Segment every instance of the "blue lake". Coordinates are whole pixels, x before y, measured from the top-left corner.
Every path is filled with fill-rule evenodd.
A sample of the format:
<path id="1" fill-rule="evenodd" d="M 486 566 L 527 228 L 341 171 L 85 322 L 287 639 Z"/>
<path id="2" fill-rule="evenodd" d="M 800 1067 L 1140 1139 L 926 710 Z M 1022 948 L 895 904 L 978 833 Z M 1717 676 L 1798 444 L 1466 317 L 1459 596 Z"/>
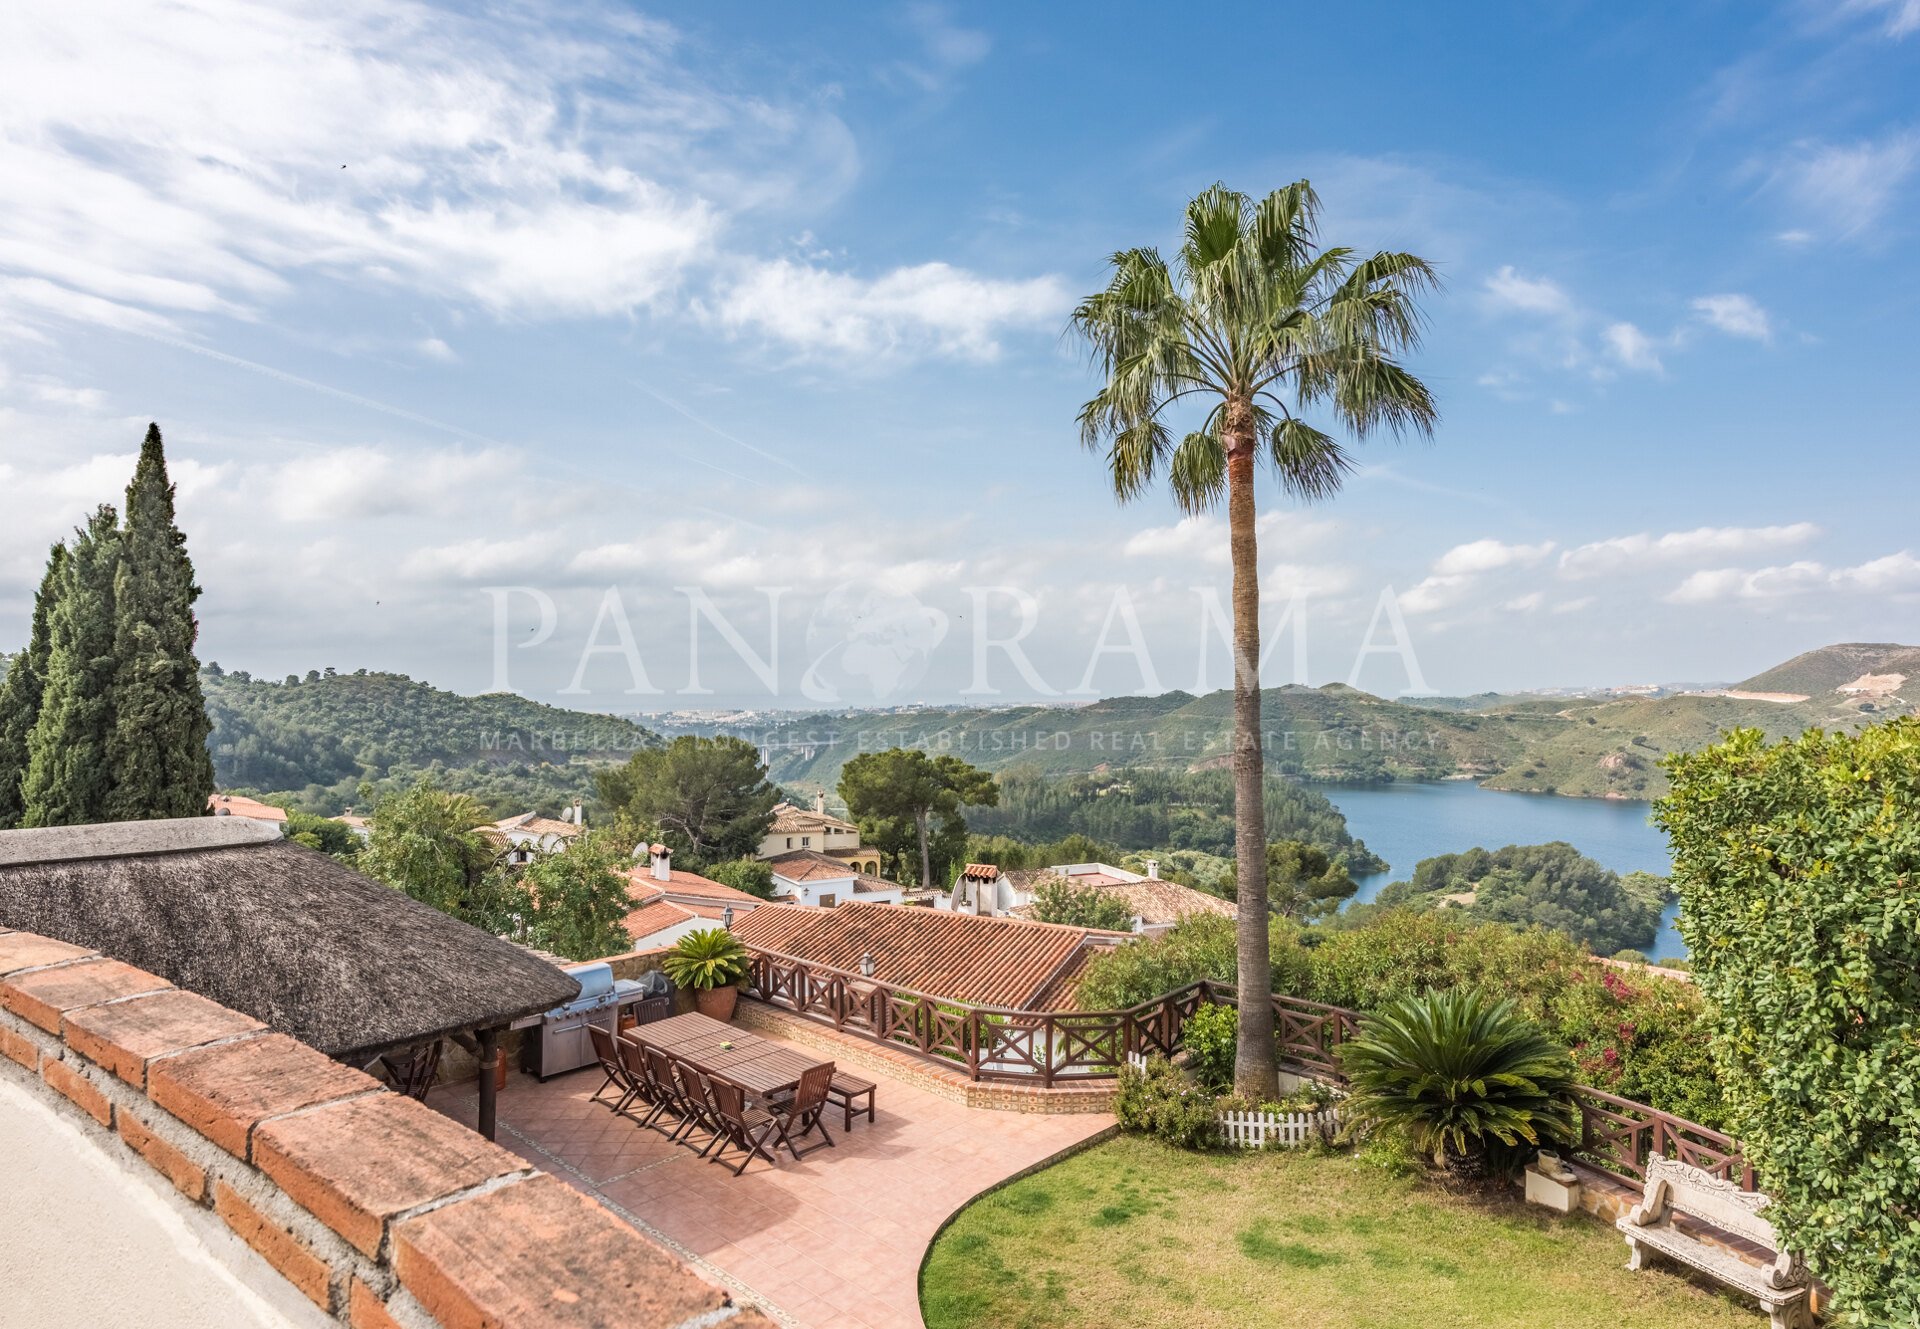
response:
<path id="1" fill-rule="evenodd" d="M 1503 792 L 1484 789 L 1469 780 L 1436 783 L 1403 782 L 1373 786 L 1312 784 L 1347 817 L 1349 831 L 1390 863 L 1390 871 L 1360 877 L 1356 901 L 1368 901 L 1390 881 L 1407 879 L 1420 859 L 1480 846 L 1486 848 L 1563 841 L 1620 874 L 1640 870 L 1666 875 L 1671 869 L 1665 836 L 1648 821 L 1650 806 L 1645 803 Z M 1674 926 L 1678 903 L 1668 906 L 1650 955 L 1655 958 L 1684 956 L 1687 951 Z"/>

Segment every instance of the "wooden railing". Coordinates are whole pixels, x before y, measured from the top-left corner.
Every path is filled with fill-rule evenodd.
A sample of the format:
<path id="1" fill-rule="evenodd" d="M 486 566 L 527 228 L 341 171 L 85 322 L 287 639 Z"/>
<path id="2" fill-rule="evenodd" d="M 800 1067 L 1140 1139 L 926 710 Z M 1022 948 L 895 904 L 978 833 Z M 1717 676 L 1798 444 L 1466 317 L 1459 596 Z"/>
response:
<path id="1" fill-rule="evenodd" d="M 1238 1005 L 1231 985 L 1205 979 L 1122 1011 L 1032 1012 L 957 1002 L 769 951 L 752 950 L 747 995 L 802 1016 L 965 1072 L 973 1079 L 1057 1085 L 1116 1077 L 1129 1055 L 1176 1054 L 1187 1020 L 1203 1005 Z M 1582 1117 L 1581 1158 L 1622 1177 L 1644 1179 L 1646 1158 L 1664 1154 L 1754 1190 L 1755 1177 L 1735 1141 L 1725 1134 L 1633 1101 L 1583 1086 L 1574 1095 Z M 1358 1032 L 1366 1018 L 1358 1011 L 1275 994 L 1276 1044 L 1283 1068 L 1323 1079 L 1340 1080 L 1339 1047 Z"/>
<path id="2" fill-rule="evenodd" d="M 1754 1171 L 1731 1136 L 1630 1100 L 1582 1085 L 1574 1095 L 1582 1117 L 1581 1155 L 1612 1172 L 1644 1180 L 1646 1160 L 1652 1156 L 1668 1156 L 1727 1180 L 1746 1190 L 1758 1189 Z"/>

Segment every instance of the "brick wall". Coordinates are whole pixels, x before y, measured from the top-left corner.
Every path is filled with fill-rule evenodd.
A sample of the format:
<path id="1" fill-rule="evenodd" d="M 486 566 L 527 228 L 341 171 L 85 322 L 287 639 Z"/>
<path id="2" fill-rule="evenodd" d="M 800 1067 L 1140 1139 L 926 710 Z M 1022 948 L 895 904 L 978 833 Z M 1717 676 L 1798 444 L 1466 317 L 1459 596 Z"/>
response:
<path id="1" fill-rule="evenodd" d="M 0 1075 L 42 1094 L 90 1131 L 103 1149 L 122 1150 L 171 1184 L 185 1203 L 210 1210 L 314 1305 L 355 1329 L 479 1329 L 568 1329 L 603 1325 L 771 1327 L 762 1312 L 741 1307 L 589 1198 L 425 1106 L 387 1091 L 380 1082 L 237 1013 L 108 957 L 34 934 L 0 929 Z"/>

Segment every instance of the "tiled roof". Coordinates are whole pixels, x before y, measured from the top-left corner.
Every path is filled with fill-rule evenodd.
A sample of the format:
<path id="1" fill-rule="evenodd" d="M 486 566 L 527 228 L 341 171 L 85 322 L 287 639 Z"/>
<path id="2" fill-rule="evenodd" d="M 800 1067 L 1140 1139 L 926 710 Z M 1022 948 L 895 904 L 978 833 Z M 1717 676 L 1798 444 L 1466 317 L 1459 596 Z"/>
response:
<path id="1" fill-rule="evenodd" d="M 961 879 L 966 880 L 986 882 L 995 880 L 1001 875 L 998 867 L 992 864 L 974 863 L 967 863 L 960 874 Z"/>
<path id="2" fill-rule="evenodd" d="M 525 813 L 517 816 L 501 819 L 492 824 L 493 828 L 501 832 L 520 831 L 536 835 L 554 835 L 564 838 L 572 838 L 580 833 L 582 828 L 572 823 L 540 816 L 534 813 Z"/>
<path id="3" fill-rule="evenodd" d="M 1134 915 L 1147 925 L 1172 924 L 1192 914 L 1216 914 L 1228 917 L 1238 916 L 1236 906 L 1230 901 L 1163 879 L 1148 879 L 1140 882 L 1107 884 L 1080 876 L 1067 879 L 1074 888 L 1094 888 L 1101 896 L 1123 900 Z M 1023 915 L 1032 909 L 1029 904 L 1013 911 Z M 1036 888 L 1045 882 L 1037 879 L 1034 884 Z"/>
<path id="4" fill-rule="evenodd" d="M 208 810 L 215 815 L 229 815 L 282 823 L 289 819 L 286 810 L 240 795 L 215 793 L 208 797 Z"/>
<path id="5" fill-rule="evenodd" d="M 691 872 L 671 869 L 669 881 L 662 882 L 655 878 L 650 866 L 638 865 L 631 869 L 628 875 L 634 889 L 629 894 L 648 889 L 654 892 L 695 901 L 711 900 L 716 902 L 752 905 L 762 902 L 759 897 Z"/>
<path id="6" fill-rule="evenodd" d="M 828 829 L 857 834 L 860 828 L 852 822 L 787 803 L 779 803 L 773 809 L 774 820 L 768 832 L 783 834 L 809 832 Z"/>
<path id="7" fill-rule="evenodd" d="M 826 854 L 811 850 L 797 850 L 779 855 L 767 860 L 775 874 L 794 882 L 858 876 L 858 870 L 846 862 Z"/>
<path id="8" fill-rule="evenodd" d="M 621 922 L 628 936 L 636 942 L 669 928 L 688 921 L 696 916 L 690 910 L 659 896 L 630 912 Z"/>
<path id="9" fill-rule="evenodd" d="M 765 905 L 735 922 L 734 933 L 745 945 L 857 974 L 864 954 L 873 955 L 876 980 L 951 1000 L 1016 1009 L 1044 1009 L 1036 1003 L 1043 997 L 1059 1002 L 1085 957 L 1080 952 L 1092 939 L 1117 940 L 1116 935 L 1019 919 L 986 917 L 904 906 L 853 901 L 826 911 L 791 905 Z"/>

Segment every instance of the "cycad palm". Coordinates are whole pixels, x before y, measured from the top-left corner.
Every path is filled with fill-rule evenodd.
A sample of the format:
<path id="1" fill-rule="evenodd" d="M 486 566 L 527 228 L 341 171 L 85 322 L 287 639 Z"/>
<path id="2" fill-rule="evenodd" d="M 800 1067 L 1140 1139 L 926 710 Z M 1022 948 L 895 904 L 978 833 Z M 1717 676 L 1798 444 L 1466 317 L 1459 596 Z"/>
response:
<path id="1" fill-rule="evenodd" d="M 1353 1090 L 1343 1109 L 1349 1127 L 1401 1129 L 1422 1153 L 1467 1172 L 1478 1171 L 1491 1140 L 1510 1146 L 1577 1140 L 1579 1119 L 1570 1097 L 1575 1069 L 1568 1053 L 1516 1010 L 1511 1001 L 1492 999 L 1469 988 L 1406 997 L 1376 1013 L 1359 1035 L 1341 1047 L 1340 1062 Z"/>
<path id="2" fill-rule="evenodd" d="M 1382 252 L 1361 260 L 1350 249 L 1318 245 L 1318 196 L 1301 180 L 1257 201 L 1217 184 L 1187 205 L 1184 240 L 1171 267 L 1155 249 L 1131 249 L 1112 256 L 1110 284 L 1077 307 L 1072 320 L 1107 381 L 1079 413 L 1083 443 L 1106 454 L 1115 493 L 1124 502 L 1143 493 L 1164 473 L 1181 508 L 1193 514 L 1227 502 L 1232 568 L 1240 1038 L 1235 1075 L 1237 1091 L 1257 1100 L 1274 1093 L 1276 1071 L 1267 933 L 1254 463 L 1264 453 L 1285 492 L 1304 502 L 1335 494 L 1352 464 L 1339 439 L 1309 423 L 1303 413 L 1318 411 L 1356 438 L 1378 430 L 1430 432 L 1437 414 L 1428 389 L 1395 358 L 1419 340 L 1417 296 L 1435 283 L 1431 265 L 1410 253 Z M 1198 428 L 1178 438 L 1163 418 L 1168 408 L 1191 397 L 1208 405 Z"/>

